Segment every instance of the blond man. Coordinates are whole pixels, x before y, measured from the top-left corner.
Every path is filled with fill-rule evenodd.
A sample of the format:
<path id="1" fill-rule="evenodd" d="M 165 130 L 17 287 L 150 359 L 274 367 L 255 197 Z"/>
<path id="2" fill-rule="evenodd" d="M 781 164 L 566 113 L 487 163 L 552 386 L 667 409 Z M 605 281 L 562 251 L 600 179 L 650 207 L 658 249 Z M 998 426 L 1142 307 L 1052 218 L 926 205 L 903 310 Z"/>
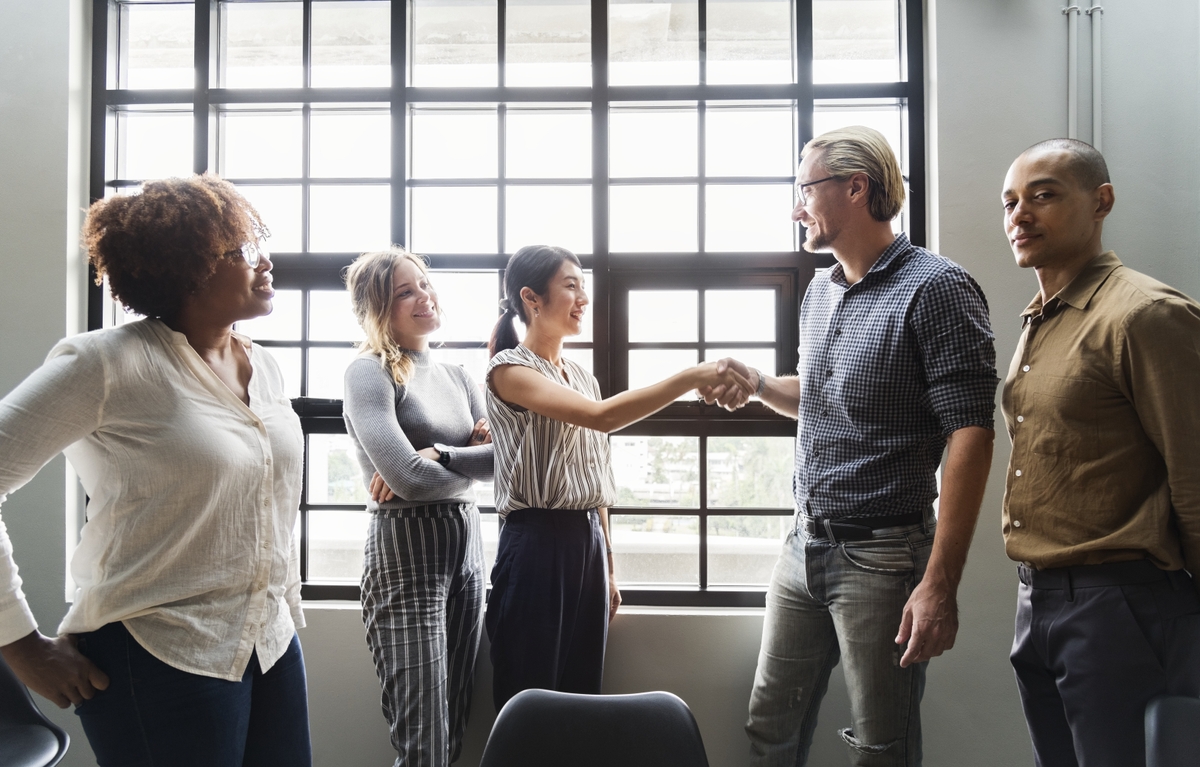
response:
<path id="1" fill-rule="evenodd" d="M 824 134 L 806 145 L 796 179 L 797 203 L 791 216 L 805 228 L 805 250 L 831 250 L 838 264 L 812 280 L 800 312 L 800 358 L 797 377 L 773 377 L 728 361 L 747 375 L 764 404 L 799 421 L 793 486 L 797 512 L 767 593 L 764 631 L 747 724 L 755 767 L 805 765 L 820 706 L 832 668 L 842 661 L 851 699 L 851 722 L 840 732 L 855 766 L 916 765 L 921 761 L 920 703 L 928 660 L 952 647 L 957 630 L 956 595 L 991 461 L 996 373 L 993 340 L 984 293 L 963 268 L 894 234 L 891 225 L 905 200 L 901 170 L 883 135 L 869 128 L 853 127 Z M 948 447 L 939 511 L 935 518 L 936 470 Z M 709 399 L 738 401 L 738 392 L 709 392 Z"/>

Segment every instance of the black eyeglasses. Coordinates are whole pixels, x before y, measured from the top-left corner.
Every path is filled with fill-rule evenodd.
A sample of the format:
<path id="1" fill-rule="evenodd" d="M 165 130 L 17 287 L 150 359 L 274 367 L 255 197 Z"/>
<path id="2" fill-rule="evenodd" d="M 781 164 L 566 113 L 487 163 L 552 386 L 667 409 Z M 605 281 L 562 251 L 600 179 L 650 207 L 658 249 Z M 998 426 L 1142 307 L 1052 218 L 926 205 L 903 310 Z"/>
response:
<path id="1" fill-rule="evenodd" d="M 837 176 L 829 176 L 824 178 L 802 184 L 798 184 L 795 186 L 797 194 L 800 204 L 807 205 L 807 188 L 831 180 L 837 179 Z"/>

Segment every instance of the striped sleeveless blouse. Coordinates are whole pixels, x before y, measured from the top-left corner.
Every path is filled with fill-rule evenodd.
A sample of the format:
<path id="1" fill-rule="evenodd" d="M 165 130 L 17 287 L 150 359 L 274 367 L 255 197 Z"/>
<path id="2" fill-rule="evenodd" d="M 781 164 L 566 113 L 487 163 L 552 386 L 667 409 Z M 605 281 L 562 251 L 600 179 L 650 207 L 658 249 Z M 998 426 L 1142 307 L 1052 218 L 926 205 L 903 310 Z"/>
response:
<path id="1" fill-rule="evenodd" d="M 515 509 L 532 508 L 584 510 L 612 505 L 617 500 L 608 437 L 605 433 L 559 421 L 502 401 L 491 388 L 491 372 L 498 366 L 519 365 L 531 368 L 591 399 L 601 400 L 599 386 L 595 378 L 575 362 L 564 358 L 566 382 L 554 365 L 522 345 L 497 353 L 490 361 L 487 374 L 486 406 L 494 447 L 495 472 L 494 483 L 496 509 L 502 518 Z"/>

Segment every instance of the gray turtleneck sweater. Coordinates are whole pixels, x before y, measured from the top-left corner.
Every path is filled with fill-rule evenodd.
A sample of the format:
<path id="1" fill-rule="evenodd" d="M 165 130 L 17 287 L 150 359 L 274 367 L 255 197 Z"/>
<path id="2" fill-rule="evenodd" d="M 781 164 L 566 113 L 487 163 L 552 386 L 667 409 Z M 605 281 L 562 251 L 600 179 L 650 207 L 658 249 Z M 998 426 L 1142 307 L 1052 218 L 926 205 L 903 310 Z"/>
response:
<path id="1" fill-rule="evenodd" d="M 380 505 L 368 498 L 367 509 L 404 508 L 438 502 L 473 502 L 472 481 L 493 479 L 493 444 L 466 447 L 475 423 L 487 415 L 482 395 L 462 367 L 433 362 L 428 352 L 410 352 L 415 364 L 413 376 L 405 386 L 396 385 L 375 354 L 365 354 L 352 361 L 345 374 L 344 418 L 349 435 L 354 441 L 366 484 L 376 470 L 397 497 Z M 417 451 L 439 443 L 452 447 L 448 468 L 419 455 Z"/>

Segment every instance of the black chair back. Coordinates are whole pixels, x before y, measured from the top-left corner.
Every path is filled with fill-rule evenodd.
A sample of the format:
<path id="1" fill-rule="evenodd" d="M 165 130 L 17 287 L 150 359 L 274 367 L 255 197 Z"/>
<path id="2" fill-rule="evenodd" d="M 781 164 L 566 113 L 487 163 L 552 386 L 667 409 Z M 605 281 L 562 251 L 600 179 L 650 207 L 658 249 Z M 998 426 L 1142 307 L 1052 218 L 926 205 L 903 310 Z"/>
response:
<path id="1" fill-rule="evenodd" d="M 59 763 L 68 748 L 70 738 L 65 731 L 47 718 L 36 706 L 29 692 L 0 655 L 0 767 L 51 767 Z"/>
<path id="2" fill-rule="evenodd" d="M 565 765 L 572 767 L 709 767 L 698 725 L 684 701 L 667 691 L 620 695 L 586 695 L 540 690 L 526 690 L 513 697 L 499 713 L 485 748 L 480 767 L 545 767 Z"/>

